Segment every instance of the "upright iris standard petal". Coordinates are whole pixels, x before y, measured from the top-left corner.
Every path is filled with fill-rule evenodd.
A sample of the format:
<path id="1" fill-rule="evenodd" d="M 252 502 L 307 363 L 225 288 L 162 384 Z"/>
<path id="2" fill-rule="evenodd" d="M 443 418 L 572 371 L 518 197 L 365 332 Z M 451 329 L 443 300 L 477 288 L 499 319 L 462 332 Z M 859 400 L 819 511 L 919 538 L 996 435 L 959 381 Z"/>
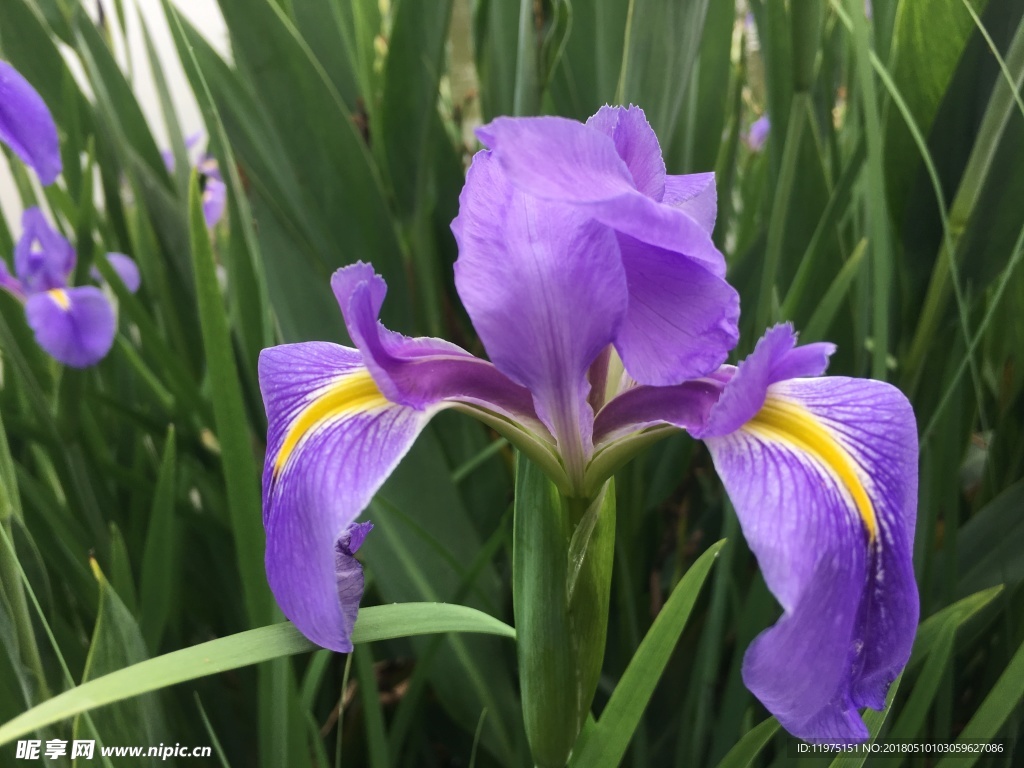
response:
<path id="1" fill-rule="evenodd" d="M 660 145 L 642 110 L 634 106 L 624 109 L 605 105 L 587 121 L 585 125 L 603 133 L 613 140 L 617 154 L 627 166 L 636 189 L 648 197 L 660 202 L 665 194 L 666 180 L 666 169 Z"/>
<path id="2" fill-rule="evenodd" d="M 719 367 L 738 340 L 739 296 L 730 285 L 698 263 L 667 250 L 645 244 L 629 236 L 619 235 L 619 240 L 629 291 L 629 310 L 614 343 L 626 369 L 635 378 L 644 383 L 664 386 L 699 377 Z"/>
<path id="3" fill-rule="evenodd" d="M 727 384 L 710 417 L 717 426 L 696 433 L 703 434 L 768 585 L 783 607 L 783 618 L 754 641 L 744 659 L 743 676 L 748 687 L 791 733 L 806 740 L 855 742 L 868 736 L 857 708 L 883 706 L 886 690 L 908 660 L 920 610 L 911 561 L 917 490 L 917 441 L 914 414 L 902 393 L 886 383 L 837 377 L 779 379 L 785 373 L 819 374 L 827 350 L 811 345 L 809 351 L 792 350 L 792 329 L 773 329 Z M 738 414 L 744 414 L 755 411 L 730 432 Z"/>
<path id="4" fill-rule="evenodd" d="M 25 209 L 22 219 L 23 232 L 15 246 L 14 265 L 17 276 L 28 294 L 66 287 L 69 275 L 74 269 L 76 257 L 73 247 L 63 236 L 49 225 L 43 212 L 37 207 Z"/>
<path id="5" fill-rule="evenodd" d="M 618 152 L 617 141 L 596 127 L 557 117 L 499 118 L 477 130 L 478 136 L 493 152 L 511 182 L 526 193 L 542 198 L 586 207 L 588 215 L 616 230 L 650 244 L 681 253 L 702 263 L 719 277 L 725 274 L 724 260 L 705 229 L 680 207 L 665 204 L 637 188 L 631 168 Z M 629 162 L 635 169 L 642 165 L 639 154 L 641 147 L 651 152 L 658 144 L 638 137 L 630 143 L 635 148 Z M 645 121 L 627 120 L 622 127 L 622 132 L 640 132 L 653 138 L 653 132 Z M 619 147 L 627 143 L 617 136 Z"/>
<path id="6" fill-rule="evenodd" d="M 81 368 L 95 364 L 109 352 L 115 335 L 116 323 L 113 308 L 100 290 L 92 285 L 74 288 L 56 288 L 30 295 L 25 304 L 27 319 L 40 346 L 59 362 L 72 367 Z"/>
<path id="7" fill-rule="evenodd" d="M 42 184 L 47 185 L 53 183 L 62 170 L 57 131 L 51 114 L 42 98 L 26 79 L 7 62 L 0 61 L 0 140 L 8 144 L 20 159 L 35 170 Z"/>
<path id="8" fill-rule="evenodd" d="M 710 236 L 713 232 L 717 216 L 717 192 L 714 172 L 683 175 L 670 175 L 666 177 L 665 190 L 662 200 L 664 204 L 679 207 L 702 226 Z"/>
<path id="9" fill-rule="evenodd" d="M 510 183 L 524 193 L 574 210 L 615 232 L 628 285 L 627 314 L 614 344 L 630 376 L 640 383 L 666 387 L 710 372 L 719 366 L 737 341 L 738 293 L 724 281 L 725 261 L 711 239 L 716 209 L 713 175 L 667 176 L 658 142 L 641 109 L 604 107 L 586 125 L 559 118 L 500 118 L 478 131 Z"/>
<path id="10" fill-rule="evenodd" d="M 627 306 L 627 283 L 615 234 L 574 208 L 520 193 L 509 183 L 493 155 L 485 151 L 476 155 L 460 200 L 460 214 L 452 225 L 461 253 L 455 266 L 456 286 L 489 355 L 498 369 L 532 392 L 539 416 L 555 435 L 571 474 L 580 475 L 589 450 L 593 414 L 586 400 L 589 386 L 585 372 L 600 352 L 615 339 Z"/>

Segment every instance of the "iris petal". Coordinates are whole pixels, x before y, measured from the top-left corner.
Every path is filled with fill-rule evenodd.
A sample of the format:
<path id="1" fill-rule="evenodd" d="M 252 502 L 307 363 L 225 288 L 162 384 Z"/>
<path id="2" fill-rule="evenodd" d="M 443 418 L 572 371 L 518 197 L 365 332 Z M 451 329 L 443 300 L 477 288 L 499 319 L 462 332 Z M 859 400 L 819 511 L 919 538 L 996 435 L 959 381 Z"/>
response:
<path id="1" fill-rule="evenodd" d="M 589 387 L 585 373 L 598 354 L 614 340 L 627 306 L 627 286 L 615 234 L 575 208 L 525 195 L 512 187 L 492 153 L 477 153 L 460 199 L 460 214 L 452 225 L 461 251 L 455 267 L 456 286 L 493 363 L 503 373 L 532 392 L 539 416 L 555 435 L 572 474 L 581 469 L 589 450 L 593 415 L 586 399 Z M 603 139 L 613 155 L 615 149 L 606 137 L 579 124 L 579 128 Z M 615 155 L 622 174 L 628 177 L 627 169 Z"/>
<path id="2" fill-rule="evenodd" d="M 490 170 L 490 176 L 546 203 L 553 217 L 567 218 L 566 210 L 588 218 L 615 231 L 628 284 L 628 314 L 615 343 L 629 375 L 642 384 L 670 386 L 710 372 L 723 362 L 737 340 L 738 295 L 724 280 L 725 262 L 709 236 L 714 226 L 716 203 L 713 174 L 667 177 L 658 141 L 640 108 L 604 107 L 585 124 L 559 118 L 500 118 L 478 131 L 501 171 Z M 504 211 L 490 218 L 502 222 Z"/>
<path id="3" fill-rule="evenodd" d="M 663 204 L 638 189 L 628 165 L 618 153 L 615 142 L 603 131 L 564 118 L 543 117 L 539 118 L 500 118 L 477 130 L 478 137 L 489 147 L 512 183 L 523 192 L 543 199 L 584 207 L 587 215 L 616 230 L 646 243 L 682 254 L 701 263 L 719 278 L 725 275 L 725 259 L 714 245 L 707 230 L 682 207 Z"/>
<path id="4" fill-rule="evenodd" d="M 204 217 L 207 227 L 212 228 L 222 219 L 226 206 L 226 185 L 220 180 L 212 176 L 208 176 L 205 181 L 202 197 L 202 206 Z"/>
<path id="5" fill-rule="evenodd" d="M 683 175 L 671 175 L 666 177 L 664 194 L 662 203 L 680 208 L 701 225 L 709 235 L 713 232 L 717 215 L 717 192 L 714 172 Z"/>
<path id="6" fill-rule="evenodd" d="M 770 385 L 790 378 L 819 376 L 826 369 L 829 357 L 835 350 L 834 344 L 816 343 L 794 349 L 797 337 L 791 324 L 785 323 L 770 328 L 756 345 L 754 350 L 736 369 L 729 365 L 725 370 L 731 377 L 719 400 L 711 411 L 707 423 L 691 433 L 698 438 L 716 437 L 732 432 L 751 419 L 760 409 Z"/>
<path id="7" fill-rule="evenodd" d="M 439 410 L 460 403 L 475 405 L 521 424 L 538 423 L 528 391 L 510 381 L 493 366 L 444 341 L 426 338 L 412 339 L 382 328 L 377 319 L 387 288 L 370 265 L 358 263 L 337 271 L 331 282 L 358 350 L 321 342 L 285 345 L 262 351 L 258 375 L 270 426 L 263 480 L 264 522 L 267 534 L 266 564 L 269 583 L 282 610 L 309 639 L 338 651 L 351 651 L 351 631 L 362 588 L 362 571 L 351 557 L 358 542 L 345 540 L 346 531 L 407 452 L 422 429 Z"/>
<path id="8" fill-rule="evenodd" d="M 138 266 L 134 260 L 124 254 L 114 252 L 106 254 L 106 258 L 112 268 L 131 293 L 137 292 L 141 284 L 141 278 Z M 99 282 L 103 280 L 102 275 L 95 266 L 90 269 L 90 277 Z"/>
<path id="9" fill-rule="evenodd" d="M 660 202 L 665 194 L 666 171 L 661 149 L 656 134 L 648 122 L 642 109 L 633 105 L 627 108 L 606 106 L 600 108 L 597 113 L 587 120 L 586 126 L 597 130 L 612 138 L 617 153 L 626 165 L 638 191 Z"/>
<path id="10" fill-rule="evenodd" d="M 0 258 L 0 288 L 9 292 L 20 300 L 24 300 L 24 290 L 19 280 L 18 280 L 11 275 L 5 262 Z"/>
<path id="11" fill-rule="evenodd" d="M 707 439 L 715 464 L 734 504 L 746 538 L 758 560 L 768 586 L 784 608 L 783 618 L 754 641 L 745 658 L 743 672 L 746 685 L 792 734 L 808 740 L 855 741 L 868 735 L 856 707 L 882 705 L 887 688 L 909 657 L 918 616 L 918 599 L 910 555 L 916 511 L 917 443 L 914 415 L 904 396 L 890 385 L 873 381 L 834 377 L 784 381 L 769 385 L 764 406 L 753 419 L 735 432 Z"/>
<path id="12" fill-rule="evenodd" d="M 285 615 L 313 642 L 341 652 L 351 651 L 351 629 L 363 577 L 346 558 L 354 552 L 352 541 L 344 538 L 353 522 L 400 461 L 436 410 L 421 410 L 388 402 L 374 387 L 358 351 L 327 343 L 313 342 L 264 349 L 259 361 L 259 379 L 269 423 L 267 455 L 263 479 L 264 522 L 267 534 L 266 567 L 270 586 Z"/>
<path id="13" fill-rule="evenodd" d="M 510 380 L 491 364 L 444 340 L 433 338 L 410 338 L 385 329 L 378 320 L 387 286 L 371 265 L 360 262 L 338 270 L 332 278 L 332 287 L 341 307 L 350 336 L 362 354 L 364 363 L 388 400 L 421 409 L 444 399 L 481 406 L 518 422 L 540 427 L 529 392 Z"/>
<path id="14" fill-rule="evenodd" d="M 112 346 L 116 330 L 116 322 L 113 309 L 101 290 L 92 286 L 64 289 L 58 288 L 29 295 L 25 306 L 28 323 L 33 330 L 37 341 L 44 350 L 58 361 L 71 367 L 82 368 L 95 364 L 107 354 Z"/>
<path id="15" fill-rule="evenodd" d="M 15 272 L 29 294 L 37 292 L 66 287 L 68 277 L 75 267 L 76 257 L 73 247 L 62 235 L 50 226 L 41 210 L 36 207 L 25 209 L 22 219 L 22 234 L 15 246 L 14 257 Z"/>
<path id="16" fill-rule="evenodd" d="M 739 296 L 735 289 L 703 266 L 676 253 L 642 243 L 634 238 L 620 235 L 619 242 L 629 290 L 629 303 L 626 317 L 615 343 L 627 371 L 639 383 L 666 386 L 702 376 L 718 368 L 738 341 Z"/>
<path id="17" fill-rule="evenodd" d="M 62 170 L 57 130 L 51 114 L 42 98 L 23 76 L 6 62 L 0 60 L 0 139 L 9 145 L 20 159 L 35 170 L 42 184 L 47 185 L 53 183 Z"/>
<path id="18" fill-rule="evenodd" d="M 343 619 L 343 632 L 350 638 L 356 620 L 364 586 L 363 566 L 354 558 L 356 553 L 373 527 L 370 522 L 350 524 L 339 537 L 335 547 L 335 575 L 338 598 L 341 607 Z"/>

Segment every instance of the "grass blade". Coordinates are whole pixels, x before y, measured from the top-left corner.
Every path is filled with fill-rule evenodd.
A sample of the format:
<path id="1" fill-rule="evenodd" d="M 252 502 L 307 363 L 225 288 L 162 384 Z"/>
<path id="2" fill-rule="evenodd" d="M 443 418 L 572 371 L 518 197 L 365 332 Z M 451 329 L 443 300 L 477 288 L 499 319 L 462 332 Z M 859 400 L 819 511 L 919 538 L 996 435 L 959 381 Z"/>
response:
<path id="1" fill-rule="evenodd" d="M 1024 643 L 1018 649 L 1007 667 L 983 702 L 960 734 L 958 743 L 975 743 L 991 740 L 999 731 L 1003 724 L 1016 708 L 1024 695 Z M 968 768 L 976 762 L 982 753 L 977 753 L 950 755 L 939 762 L 938 768 Z"/>
<path id="2" fill-rule="evenodd" d="M 586 732 L 585 741 L 574 751 L 570 765 L 576 768 L 613 768 L 619 764 L 639 723 L 648 702 L 686 624 L 700 591 L 725 540 L 711 546 L 693 565 L 677 585 L 648 632 L 619 682 L 594 728 Z"/>
<path id="3" fill-rule="evenodd" d="M 0 746 L 45 726 L 97 707 L 190 680 L 316 649 L 289 621 L 238 633 L 167 654 L 114 672 L 67 691 L 30 710 L 0 727 Z M 514 629 L 489 615 L 464 606 L 428 603 L 405 603 L 365 608 L 360 611 L 353 633 L 353 643 L 366 643 L 407 636 L 445 632 L 475 632 L 515 638 Z"/>
<path id="4" fill-rule="evenodd" d="M 252 450 L 245 407 L 232 345 L 232 340 L 216 274 L 215 262 L 203 213 L 198 179 L 193 175 L 189 196 L 189 230 L 199 312 L 213 404 L 217 436 L 221 449 L 230 517 L 235 539 L 237 558 L 249 620 L 256 626 L 270 619 L 271 601 L 263 570 L 264 535 L 259 512 L 261 508 L 259 475 Z"/>
<path id="5" fill-rule="evenodd" d="M 774 717 L 770 717 L 753 728 L 744 735 L 719 763 L 717 768 L 746 768 L 752 764 L 763 748 L 767 745 L 778 730 L 780 726 L 778 722 Z"/>

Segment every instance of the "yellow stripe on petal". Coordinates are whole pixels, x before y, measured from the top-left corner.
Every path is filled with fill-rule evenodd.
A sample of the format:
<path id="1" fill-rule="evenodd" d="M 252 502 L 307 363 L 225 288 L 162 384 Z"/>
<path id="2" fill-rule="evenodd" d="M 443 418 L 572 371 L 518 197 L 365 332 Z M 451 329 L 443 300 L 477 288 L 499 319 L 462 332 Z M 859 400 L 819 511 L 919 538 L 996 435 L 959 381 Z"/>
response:
<path id="1" fill-rule="evenodd" d="M 345 375 L 334 383 L 326 388 L 300 412 L 289 427 L 284 440 L 274 460 L 274 478 L 278 477 L 292 454 L 303 438 L 322 424 L 348 414 L 366 412 L 389 405 L 389 402 L 380 391 L 368 371 L 363 370 L 356 373 Z"/>
<path id="2" fill-rule="evenodd" d="M 67 311 L 70 307 L 70 300 L 65 290 L 61 289 L 52 289 L 47 291 L 47 295 L 63 310 Z"/>
<path id="3" fill-rule="evenodd" d="M 762 408 L 743 428 L 768 440 L 788 442 L 792 446 L 813 457 L 836 477 L 852 498 L 873 543 L 877 534 L 877 520 L 874 508 L 855 467 L 855 463 L 847 450 L 840 444 L 829 430 L 809 411 L 797 403 L 768 395 Z"/>

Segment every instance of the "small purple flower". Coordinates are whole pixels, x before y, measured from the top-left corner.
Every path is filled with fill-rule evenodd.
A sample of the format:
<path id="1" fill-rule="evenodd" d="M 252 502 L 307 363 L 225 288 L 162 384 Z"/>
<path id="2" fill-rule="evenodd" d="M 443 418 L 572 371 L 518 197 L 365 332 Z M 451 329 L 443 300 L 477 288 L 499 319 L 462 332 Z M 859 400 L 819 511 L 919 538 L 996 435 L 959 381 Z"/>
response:
<path id="1" fill-rule="evenodd" d="M 200 175 L 202 187 L 202 205 L 205 221 L 211 230 L 223 217 L 226 207 L 226 186 L 219 168 L 218 162 L 214 156 L 204 152 L 198 159 L 194 166 Z M 186 149 L 191 152 L 202 140 L 205 136 L 201 131 L 189 136 L 186 140 Z M 174 171 L 175 161 L 173 153 L 168 149 L 163 149 L 161 155 L 169 173 Z"/>
<path id="2" fill-rule="evenodd" d="M 81 368 L 93 365 L 105 356 L 112 345 L 116 330 L 116 322 L 113 307 L 100 289 L 94 286 L 68 287 L 68 280 L 75 266 L 76 256 L 71 244 L 48 224 L 39 208 L 30 208 L 23 213 L 23 233 L 15 247 L 15 277 L 10 274 L 4 262 L 0 260 L 0 289 L 6 290 L 25 305 L 27 321 L 41 347 L 59 362 L 72 367 Z M 108 261 L 131 291 L 137 290 L 139 282 L 138 270 L 134 262 L 122 254 L 108 254 Z"/>
<path id="3" fill-rule="evenodd" d="M 331 283 L 355 349 L 316 341 L 269 348 L 260 355 L 259 376 L 269 424 L 263 491 L 267 577 L 282 610 L 310 640 L 347 653 L 362 583 L 351 559 L 354 521 L 436 412 L 453 407 L 490 425 L 543 468 L 564 495 L 591 498 L 612 474 L 653 439 L 682 429 L 707 442 L 769 585 L 784 607 L 783 618 L 754 642 L 743 665 L 746 684 L 791 732 L 805 739 L 858 740 L 867 734 L 856 707 L 882 705 L 887 687 L 907 660 L 917 620 L 917 594 L 910 563 L 916 500 L 916 431 L 912 410 L 898 390 L 882 382 L 821 377 L 833 348 L 826 343 L 797 348 L 790 326 L 772 328 L 739 368 L 721 364 L 736 340 L 737 295 L 722 277 L 725 263 L 709 238 L 716 215 L 712 176 L 667 176 L 656 139 L 640 110 L 605 107 L 585 125 L 556 118 L 499 119 L 479 131 L 490 148 L 474 157 L 453 228 L 460 247 L 455 284 L 492 361 L 488 363 L 441 339 L 404 337 L 377 322 L 387 287 L 369 264 L 358 263 L 336 271 Z"/>
<path id="4" fill-rule="evenodd" d="M 222 218 L 226 208 L 226 185 L 220 180 L 212 176 L 206 176 L 202 194 L 202 208 L 207 227 L 212 229 Z"/>
<path id="5" fill-rule="evenodd" d="M 160 153 L 168 173 L 173 173 L 175 169 L 175 159 L 173 151 L 170 148 L 162 149 Z M 186 137 L 185 142 L 185 148 L 187 152 L 191 152 L 203 139 L 205 134 L 200 130 Z"/>
<path id="6" fill-rule="evenodd" d="M 52 184 L 61 172 L 62 168 L 57 131 L 52 115 L 41 97 L 23 76 L 5 61 L 0 61 L 0 140 L 9 145 L 20 159 L 35 170 L 42 184 L 47 185 Z"/>
<path id="7" fill-rule="evenodd" d="M 760 152 L 763 148 L 766 142 L 770 132 L 770 121 L 767 115 L 763 115 L 752 123 L 745 136 L 744 139 L 749 148 L 754 152 Z"/>

